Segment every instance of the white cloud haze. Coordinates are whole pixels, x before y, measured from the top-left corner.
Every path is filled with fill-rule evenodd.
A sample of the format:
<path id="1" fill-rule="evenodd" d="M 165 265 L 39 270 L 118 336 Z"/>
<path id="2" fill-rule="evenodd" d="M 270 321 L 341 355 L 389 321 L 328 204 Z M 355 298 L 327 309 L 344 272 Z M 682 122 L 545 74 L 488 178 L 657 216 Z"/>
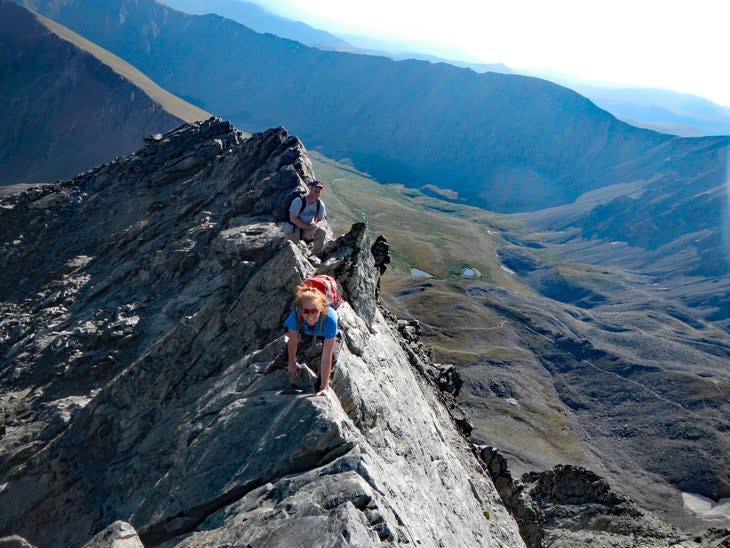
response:
<path id="1" fill-rule="evenodd" d="M 452 0 L 438 3 L 407 0 L 253 0 L 271 11 L 331 32 L 367 35 L 410 42 L 419 50 L 444 57 L 488 63 L 503 63 L 516 70 L 551 70 L 585 80 L 631 86 L 664 88 L 696 94 L 730 107 L 730 79 L 727 75 L 728 29 L 728 5 L 722 0 L 616 0 L 609 2 L 570 0 L 533 0 L 491 1 Z"/>

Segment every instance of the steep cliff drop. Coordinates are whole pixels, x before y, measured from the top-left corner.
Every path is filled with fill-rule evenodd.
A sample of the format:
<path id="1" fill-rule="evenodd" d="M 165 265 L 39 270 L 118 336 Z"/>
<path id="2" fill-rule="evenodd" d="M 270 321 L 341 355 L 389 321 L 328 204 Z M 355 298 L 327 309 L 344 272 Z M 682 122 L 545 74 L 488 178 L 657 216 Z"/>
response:
<path id="1" fill-rule="evenodd" d="M 381 236 L 373 242 L 362 223 L 328 245 L 320 262 L 303 246 L 286 242 L 274 218 L 286 197 L 315 177 L 303 144 L 280 127 L 247 138 L 227 122 L 213 118 L 151 138 L 139 152 L 90 170 L 76 178 L 0 198 L 0 479 L 0 544 L 100 548 L 123 542 L 125 546 L 490 546 L 726 546 L 730 532 L 718 529 L 701 536 L 685 536 L 636 506 L 589 470 L 564 465 L 514 480 L 497 450 L 470 444 L 471 423 L 455 401 L 463 382 L 453 367 L 433 363 L 432 350 L 421 342 L 419 322 L 394 319 L 377 299 L 379 280 L 389 260 L 387 241 Z M 284 343 L 282 322 L 290 310 L 294 287 L 314 272 L 332 274 L 341 285 L 346 300 L 339 309 L 347 331 L 328 399 L 292 389 L 284 371 L 263 372 Z"/>
<path id="2" fill-rule="evenodd" d="M 263 375 L 262 370 L 283 344 L 282 320 L 290 309 L 293 287 L 316 270 L 304 249 L 285 241 L 272 217 L 286 195 L 315 177 L 302 143 L 279 127 L 246 139 L 227 122 L 212 119 L 151 139 L 139 152 L 91 170 L 75 179 L 5 197 L 0 204 L 0 260 L 4 282 L 0 290 L 0 402 L 4 424 L 0 452 L 0 535 L 18 535 L 38 546 L 107 545 L 113 537 L 166 546 L 322 546 L 396 544 L 431 546 L 523 546 L 516 524 L 431 382 L 417 371 L 394 322 L 375 301 L 379 272 L 363 225 L 330 244 L 318 270 L 338 277 L 347 301 L 339 308 L 348 332 L 328 399 L 291 391 L 284 371 Z"/>

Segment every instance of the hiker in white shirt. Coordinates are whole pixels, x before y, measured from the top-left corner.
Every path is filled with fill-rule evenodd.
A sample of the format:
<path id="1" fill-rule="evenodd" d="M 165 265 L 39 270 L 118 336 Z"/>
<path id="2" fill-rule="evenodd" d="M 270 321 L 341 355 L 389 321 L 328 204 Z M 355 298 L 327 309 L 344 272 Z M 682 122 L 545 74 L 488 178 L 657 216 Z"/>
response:
<path id="1" fill-rule="evenodd" d="M 310 190 L 307 196 L 295 197 L 292 201 L 289 208 L 289 223 L 291 231 L 286 234 L 287 238 L 296 244 L 301 240 L 312 244 L 312 252 L 319 257 L 322 253 L 327 232 L 320 225 L 326 217 L 326 208 L 319 195 L 324 187 L 324 182 L 315 179 L 309 186 Z"/>

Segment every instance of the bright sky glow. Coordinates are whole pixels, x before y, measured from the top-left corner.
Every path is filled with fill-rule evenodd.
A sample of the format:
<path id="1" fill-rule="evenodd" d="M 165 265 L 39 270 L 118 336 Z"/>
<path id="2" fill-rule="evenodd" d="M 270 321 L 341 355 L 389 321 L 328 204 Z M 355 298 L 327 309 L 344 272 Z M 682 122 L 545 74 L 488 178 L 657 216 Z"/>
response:
<path id="1" fill-rule="evenodd" d="M 575 0 L 450 0 L 446 2 L 415 0 L 253 0 L 273 12 L 330 32 L 365 35 L 409 42 L 415 50 L 447 58 L 488 63 L 503 63 L 514 70 L 553 71 L 583 80 L 637 87 L 656 87 L 691 93 L 730 107 L 730 81 L 728 55 L 730 51 L 730 4 L 723 0 L 621 0 L 605 1 Z"/>

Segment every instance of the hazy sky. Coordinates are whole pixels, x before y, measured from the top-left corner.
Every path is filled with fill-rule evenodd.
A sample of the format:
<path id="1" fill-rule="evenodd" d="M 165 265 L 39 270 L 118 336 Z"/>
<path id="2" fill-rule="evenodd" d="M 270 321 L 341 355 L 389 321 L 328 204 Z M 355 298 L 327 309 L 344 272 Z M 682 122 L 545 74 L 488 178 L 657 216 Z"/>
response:
<path id="1" fill-rule="evenodd" d="M 730 4 L 724 0 L 481 0 L 364 0 L 252 0 L 271 11 L 331 32 L 372 35 L 408 40 L 417 50 L 448 58 L 489 63 L 503 63 L 513 69 L 558 71 L 580 79 L 632 86 L 666 88 L 702 96 L 730 107 L 730 81 L 728 57 L 730 50 Z"/>

